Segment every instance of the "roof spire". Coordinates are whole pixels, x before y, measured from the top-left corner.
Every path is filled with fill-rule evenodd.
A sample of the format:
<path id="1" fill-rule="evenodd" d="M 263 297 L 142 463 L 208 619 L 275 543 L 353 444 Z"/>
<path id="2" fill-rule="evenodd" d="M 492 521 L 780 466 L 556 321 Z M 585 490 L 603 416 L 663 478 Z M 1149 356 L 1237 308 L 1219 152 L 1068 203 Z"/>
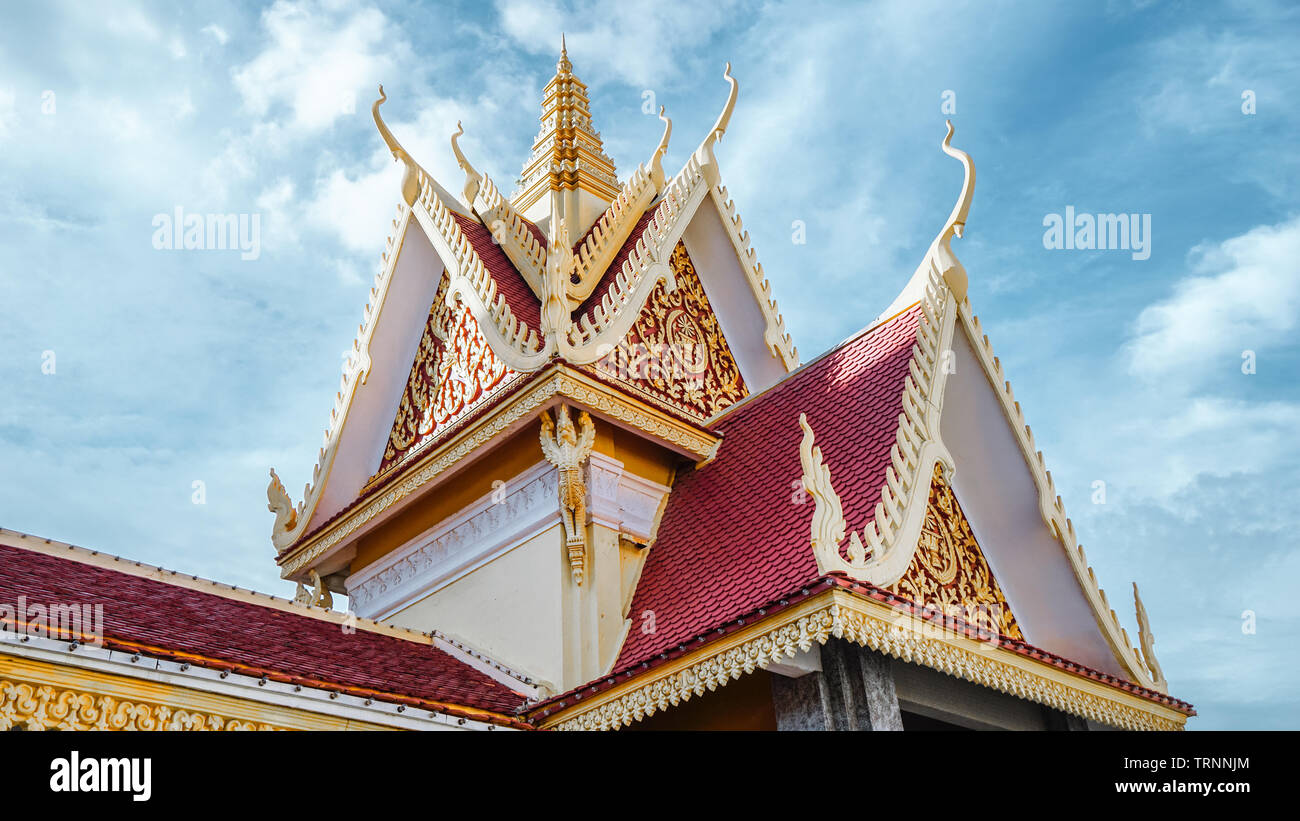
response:
<path id="1" fill-rule="evenodd" d="M 571 232 L 579 236 L 618 194 L 620 187 L 612 160 L 605 154 L 600 134 L 593 127 L 586 85 L 573 74 L 565 36 L 562 32 L 562 48 L 555 75 L 544 88 L 541 106 L 541 128 L 521 175 L 519 187 L 512 197 L 512 204 L 523 216 L 539 222 L 550 216 L 548 195 L 557 194 L 567 201 L 561 210 L 565 215 Z"/>

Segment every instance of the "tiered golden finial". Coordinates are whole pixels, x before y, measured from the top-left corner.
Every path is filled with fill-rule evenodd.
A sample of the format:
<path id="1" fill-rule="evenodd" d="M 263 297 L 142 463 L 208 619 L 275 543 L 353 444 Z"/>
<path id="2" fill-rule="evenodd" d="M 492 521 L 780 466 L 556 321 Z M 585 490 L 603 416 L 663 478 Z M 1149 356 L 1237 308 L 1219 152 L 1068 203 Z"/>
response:
<path id="1" fill-rule="evenodd" d="M 554 76 L 543 91 L 541 128 L 528 161 L 524 165 L 518 189 L 511 199 L 511 204 L 521 213 L 539 223 L 550 215 L 551 205 L 545 201 L 551 194 L 559 199 L 571 231 L 582 232 L 618 194 L 620 187 L 613 162 L 605 153 L 600 135 L 593 127 L 586 87 L 572 72 L 572 67 L 562 35 L 562 49 Z"/>

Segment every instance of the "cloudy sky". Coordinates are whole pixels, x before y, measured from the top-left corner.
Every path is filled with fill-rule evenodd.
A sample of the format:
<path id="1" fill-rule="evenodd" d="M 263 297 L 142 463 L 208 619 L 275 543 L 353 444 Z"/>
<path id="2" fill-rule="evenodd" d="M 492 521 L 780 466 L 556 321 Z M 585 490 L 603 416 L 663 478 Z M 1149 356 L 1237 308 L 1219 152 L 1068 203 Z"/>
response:
<path id="1" fill-rule="evenodd" d="M 389 123 L 424 167 L 458 188 L 447 136 L 464 120 L 464 150 L 496 180 L 514 180 L 536 133 L 540 90 L 553 72 L 562 29 L 609 153 L 624 172 L 649 157 L 661 130 L 646 101 L 667 105 L 676 139 L 664 166 L 679 167 L 724 103 L 723 61 L 732 61 L 742 94 L 718 156 L 802 356 L 809 359 L 869 322 L 899 291 L 948 213 L 960 186 L 960 166 L 938 151 L 946 105 L 980 172 L 966 237 L 954 244 L 971 277 L 970 297 L 1007 371 L 1102 583 L 1135 637 L 1127 585 L 1140 583 L 1172 690 L 1200 709 L 1193 728 L 1299 728 L 1300 512 L 1300 344 L 1300 156 L 1297 152 L 1300 15 L 1286 3 L 921 3 L 654 3 L 606 8 L 532 0 L 439 3 L 284 0 L 274 3 L 47 3 L 5 7 L 0 48 L 0 525 L 287 596 L 274 568 L 265 498 L 268 466 L 275 466 L 296 499 L 308 479 L 397 200 L 399 174 L 368 117 L 377 84 L 385 83 Z M 1074 212 L 1150 215 L 1150 252 L 1044 248 L 1045 217 Z M 181 212 L 259 216 L 257 253 L 156 249 L 157 218 Z M 796 219 L 806 226 L 806 244 L 792 241 Z"/>

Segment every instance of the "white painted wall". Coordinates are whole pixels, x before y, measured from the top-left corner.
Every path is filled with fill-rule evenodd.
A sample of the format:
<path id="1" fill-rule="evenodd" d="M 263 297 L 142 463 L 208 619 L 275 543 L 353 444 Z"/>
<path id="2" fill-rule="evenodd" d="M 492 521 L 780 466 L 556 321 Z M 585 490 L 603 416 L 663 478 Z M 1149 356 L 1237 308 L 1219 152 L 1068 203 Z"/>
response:
<path id="1" fill-rule="evenodd" d="M 725 337 L 750 392 L 757 393 L 767 388 L 786 375 L 785 367 L 779 359 L 773 356 L 764 340 L 766 319 L 757 301 L 712 196 L 706 196 L 695 212 L 682 237 L 710 303 L 719 320 Z"/>
<path id="2" fill-rule="evenodd" d="M 385 621 L 421 631 L 436 629 L 463 640 L 481 652 L 535 678 L 552 683 L 563 680 L 563 629 L 562 590 L 569 570 L 562 545 L 562 530 L 558 520 L 553 526 L 457 580 L 400 611 Z"/>
<path id="3" fill-rule="evenodd" d="M 956 371 L 947 377 L 940 433 L 955 461 L 954 492 L 1028 642 L 1069 659 L 1118 676 L 1125 676 L 1121 665 L 1103 635 L 1061 544 L 1050 532 L 1040 513 L 1038 490 L 1001 405 L 975 355 L 963 326 L 959 322 L 953 337 Z"/>
<path id="4" fill-rule="evenodd" d="M 324 477 L 324 489 L 308 526 L 309 532 L 355 499 L 365 482 L 378 468 L 417 349 L 427 323 L 427 318 L 445 267 L 417 222 L 411 218 L 401 243 L 388 291 L 378 317 L 369 350 L 372 365 L 365 382 L 357 387 L 328 477 Z"/>

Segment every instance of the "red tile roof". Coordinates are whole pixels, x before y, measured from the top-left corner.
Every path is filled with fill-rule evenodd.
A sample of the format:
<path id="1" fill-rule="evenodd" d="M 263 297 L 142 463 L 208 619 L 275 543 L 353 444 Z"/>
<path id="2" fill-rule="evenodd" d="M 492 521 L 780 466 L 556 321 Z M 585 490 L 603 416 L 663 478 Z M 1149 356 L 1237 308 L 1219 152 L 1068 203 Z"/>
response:
<path id="1" fill-rule="evenodd" d="M 698 649 L 756 622 L 797 605 L 807 599 L 834 589 L 844 589 L 891 606 L 941 627 L 983 641 L 988 640 L 983 628 L 929 608 L 919 607 L 909 600 L 873 585 L 844 578 L 833 573 L 802 584 L 735 618 L 682 640 L 676 647 L 634 665 L 625 665 L 608 675 L 540 702 L 529 709 L 530 720 L 538 721 L 581 701 L 583 697 L 594 695 L 636 678 L 664 663 Z M 1016 639 L 1000 635 L 997 646 L 1007 651 L 1040 661 L 1160 704 L 1166 705 L 1189 716 L 1197 715 L 1193 705 L 1180 699 L 1141 686 L 1119 677 L 1093 669 Z"/>
<path id="2" fill-rule="evenodd" d="M 735 405 L 715 425 L 724 438 L 717 457 L 709 464 L 677 477 L 629 611 L 633 626 L 614 670 L 635 666 L 820 578 L 808 535 L 814 506 L 810 496 L 798 505 L 795 500 L 801 475 L 799 413 L 806 413 L 840 495 L 849 527 L 859 530 L 873 518 L 902 410 L 902 392 L 921 311 L 916 307 L 863 332 L 795 372 L 769 390 Z M 641 630 L 647 611 L 654 613 L 654 633 Z"/>
<path id="3" fill-rule="evenodd" d="M 634 226 L 627 238 L 593 290 L 574 312 L 575 319 L 589 314 L 611 288 L 617 274 L 621 269 L 637 242 L 642 236 L 658 205 L 657 203 L 646 210 Z"/>
<path id="4" fill-rule="evenodd" d="M 194 665 L 237 672 L 326 689 L 336 689 L 385 701 L 425 706 L 456 705 L 510 716 L 523 704 L 526 696 L 434 646 L 362 629 L 347 634 L 333 621 L 193 589 L 40 552 L 0 544 L 0 603 L 16 609 L 18 597 L 26 597 L 27 604 L 103 605 L 104 646 L 161 658 L 182 658 Z M 454 707 L 443 712 L 458 714 Z"/>
<path id="5" fill-rule="evenodd" d="M 512 313 L 532 329 L 540 330 L 540 302 L 534 292 L 511 262 L 499 243 L 494 242 L 490 230 L 476 218 L 465 216 L 453 211 L 452 215 L 458 222 L 462 231 L 495 281 L 499 293 L 503 294 Z M 530 222 L 531 230 L 537 230 Z"/>

